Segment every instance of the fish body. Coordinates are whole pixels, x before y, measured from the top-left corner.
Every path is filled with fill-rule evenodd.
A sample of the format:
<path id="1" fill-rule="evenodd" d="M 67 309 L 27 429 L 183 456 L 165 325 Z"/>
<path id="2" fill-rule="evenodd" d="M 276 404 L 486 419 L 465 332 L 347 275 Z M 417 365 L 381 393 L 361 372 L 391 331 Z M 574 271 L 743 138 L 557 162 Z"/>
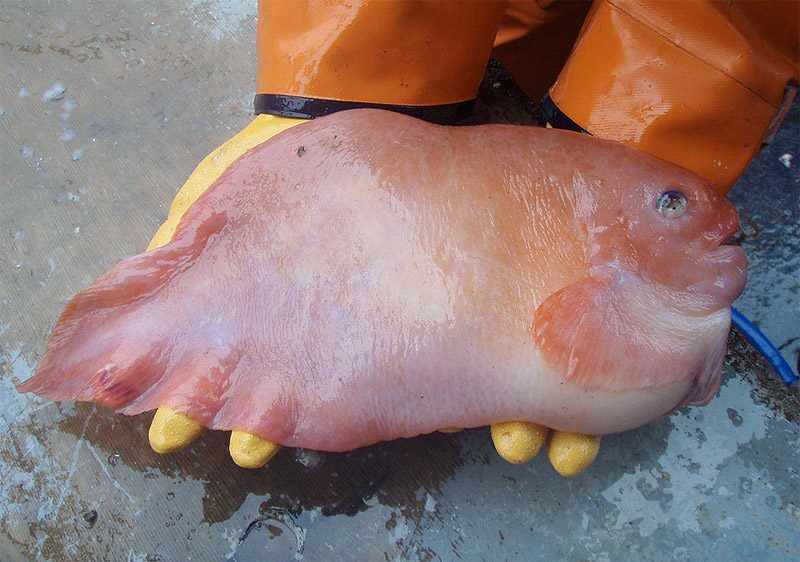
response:
<path id="1" fill-rule="evenodd" d="M 130 415 L 167 405 L 214 429 L 241 429 L 287 446 L 339 451 L 447 427 L 473 427 L 520 419 L 559 429 L 597 435 L 627 430 L 666 415 L 683 404 L 707 401 L 717 391 L 730 320 L 730 303 L 743 289 L 747 262 L 740 248 L 721 245 L 738 227 L 736 211 L 703 180 L 686 170 L 621 145 L 566 132 L 507 125 L 441 127 L 390 112 L 355 109 L 296 126 L 244 154 L 186 211 L 170 244 L 123 261 L 68 303 L 51 337 L 36 376 L 19 387 L 55 400 L 91 400 Z M 685 195 L 685 213 L 665 216 L 658 204 L 665 191 Z"/>

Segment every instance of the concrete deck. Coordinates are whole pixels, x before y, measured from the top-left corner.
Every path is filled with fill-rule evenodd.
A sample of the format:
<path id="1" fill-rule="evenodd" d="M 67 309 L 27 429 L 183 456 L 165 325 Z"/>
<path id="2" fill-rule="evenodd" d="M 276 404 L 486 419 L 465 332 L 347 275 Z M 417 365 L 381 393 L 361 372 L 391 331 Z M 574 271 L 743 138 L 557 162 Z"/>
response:
<path id="1" fill-rule="evenodd" d="M 344 455 L 284 450 L 262 471 L 238 470 L 227 456 L 227 435 L 212 432 L 181 454 L 159 457 L 146 446 L 149 415 L 127 418 L 87 404 L 55 404 L 15 393 L 14 384 L 32 375 L 49 331 L 65 301 L 122 258 L 140 252 L 163 219 L 172 196 L 200 159 L 250 121 L 254 66 L 255 2 L 190 0 L 175 8 L 159 1 L 55 3 L 11 0 L 0 11 L 0 394 L 0 559 L 206 560 L 532 560 L 576 559 L 599 560 L 796 560 L 800 547 L 800 408 L 743 339 L 733 334 L 721 394 L 705 409 L 689 408 L 639 430 L 606 438 L 596 465 L 574 481 L 558 477 L 543 456 L 524 466 L 509 466 L 494 453 L 487 429 L 386 443 Z M 800 343 L 798 158 L 789 169 L 778 160 L 785 152 L 797 156 L 800 135 L 797 106 L 772 147 L 758 157 L 731 196 L 743 215 L 743 242 L 753 263 L 750 283 L 739 304 L 780 345 L 793 366 Z M 496 69 L 486 78 L 476 120 L 532 123 L 529 105 Z"/>

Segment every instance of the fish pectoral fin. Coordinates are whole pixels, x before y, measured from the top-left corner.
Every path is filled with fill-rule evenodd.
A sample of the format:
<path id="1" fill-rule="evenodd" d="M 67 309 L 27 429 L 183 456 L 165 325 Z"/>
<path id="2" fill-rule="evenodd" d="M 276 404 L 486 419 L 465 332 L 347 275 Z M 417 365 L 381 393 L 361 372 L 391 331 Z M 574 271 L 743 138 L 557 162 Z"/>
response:
<path id="1" fill-rule="evenodd" d="M 679 319 L 669 318 L 662 311 L 665 307 L 658 299 L 650 286 L 631 275 L 622 282 L 611 275 L 600 277 L 592 276 L 567 286 L 549 296 L 535 312 L 532 333 L 533 342 L 548 364 L 568 380 L 581 387 L 594 389 L 625 390 L 670 382 L 687 376 L 690 366 L 680 355 L 686 335 Z M 659 380 L 645 380 L 649 376 Z"/>

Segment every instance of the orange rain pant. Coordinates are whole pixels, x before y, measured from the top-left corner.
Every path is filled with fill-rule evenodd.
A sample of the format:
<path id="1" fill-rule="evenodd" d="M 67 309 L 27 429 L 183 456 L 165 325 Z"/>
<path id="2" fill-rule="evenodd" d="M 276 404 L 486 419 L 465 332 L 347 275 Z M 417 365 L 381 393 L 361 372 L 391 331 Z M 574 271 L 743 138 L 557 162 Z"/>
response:
<path id="1" fill-rule="evenodd" d="M 764 142 L 768 142 L 786 113 L 797 90 L 800 61 L 800 2 L 793 0 L 764 2 L 704 0 L 596 0 L 593 4 L 539 0 L 487 0 L 464 2 L 381 0 L 278 2 L 259 0 L 257 112 L 310 118 L 350 107 L 369 106 L 385 107 L 441 122 L 450 122 L 469 112 L 491 52 L 529 95 L 538 100 L 549 89 L 548 100 L 568 124 L 598 136 L 617 140 L 691 169 L 727 193 Z"/>

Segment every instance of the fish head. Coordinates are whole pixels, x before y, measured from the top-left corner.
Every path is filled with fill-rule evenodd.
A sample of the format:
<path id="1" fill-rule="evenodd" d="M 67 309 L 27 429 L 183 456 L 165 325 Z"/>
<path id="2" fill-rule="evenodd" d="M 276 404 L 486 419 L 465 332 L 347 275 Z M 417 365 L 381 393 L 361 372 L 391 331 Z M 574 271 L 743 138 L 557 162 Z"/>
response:
<path id="1" fill-rule="evenodd" d="M 622 145 L 593 141 L 596 165 L 572 183 L 589 196 L 576 196 L 578 227 L 584 229 L 589 276 L 552 294 L 536 311 L 533 328 L 534 342 L 550 365 L 554 365 L 567 380 L 583 388 L 619 392 L 635 389 L 660 395 L 660 408 L 665 415 L 681 405 L 707 402 L 718 389 L 730 323 L 730 306 L 742 291 L 746 280 L 747 260 L 742 248 L 724 244 L 738 230 L 738 216 L 733 206 L 702 178 L 683 168 Z"/>
<path id="2" fill-rule="evenodd" d="M 594 222 L 609 232 L 602 240 L 603 255 L 596 255 L 593 265 L 607 266 L 611 263 L 622 266 L 661 289 L 672 306 L 689 313 L 708 314 L 728 308 L 741 293 L 746 282 L 747 260 L 743 248 L 725 244 L 738 230 L 739 218 L 735 208 L 706 181 L 689 171 L 641 153 L 641 162 L 628 163 L 617 178 L 613 205 L 601 194 L 595 197 L 597 214 Z"/>

